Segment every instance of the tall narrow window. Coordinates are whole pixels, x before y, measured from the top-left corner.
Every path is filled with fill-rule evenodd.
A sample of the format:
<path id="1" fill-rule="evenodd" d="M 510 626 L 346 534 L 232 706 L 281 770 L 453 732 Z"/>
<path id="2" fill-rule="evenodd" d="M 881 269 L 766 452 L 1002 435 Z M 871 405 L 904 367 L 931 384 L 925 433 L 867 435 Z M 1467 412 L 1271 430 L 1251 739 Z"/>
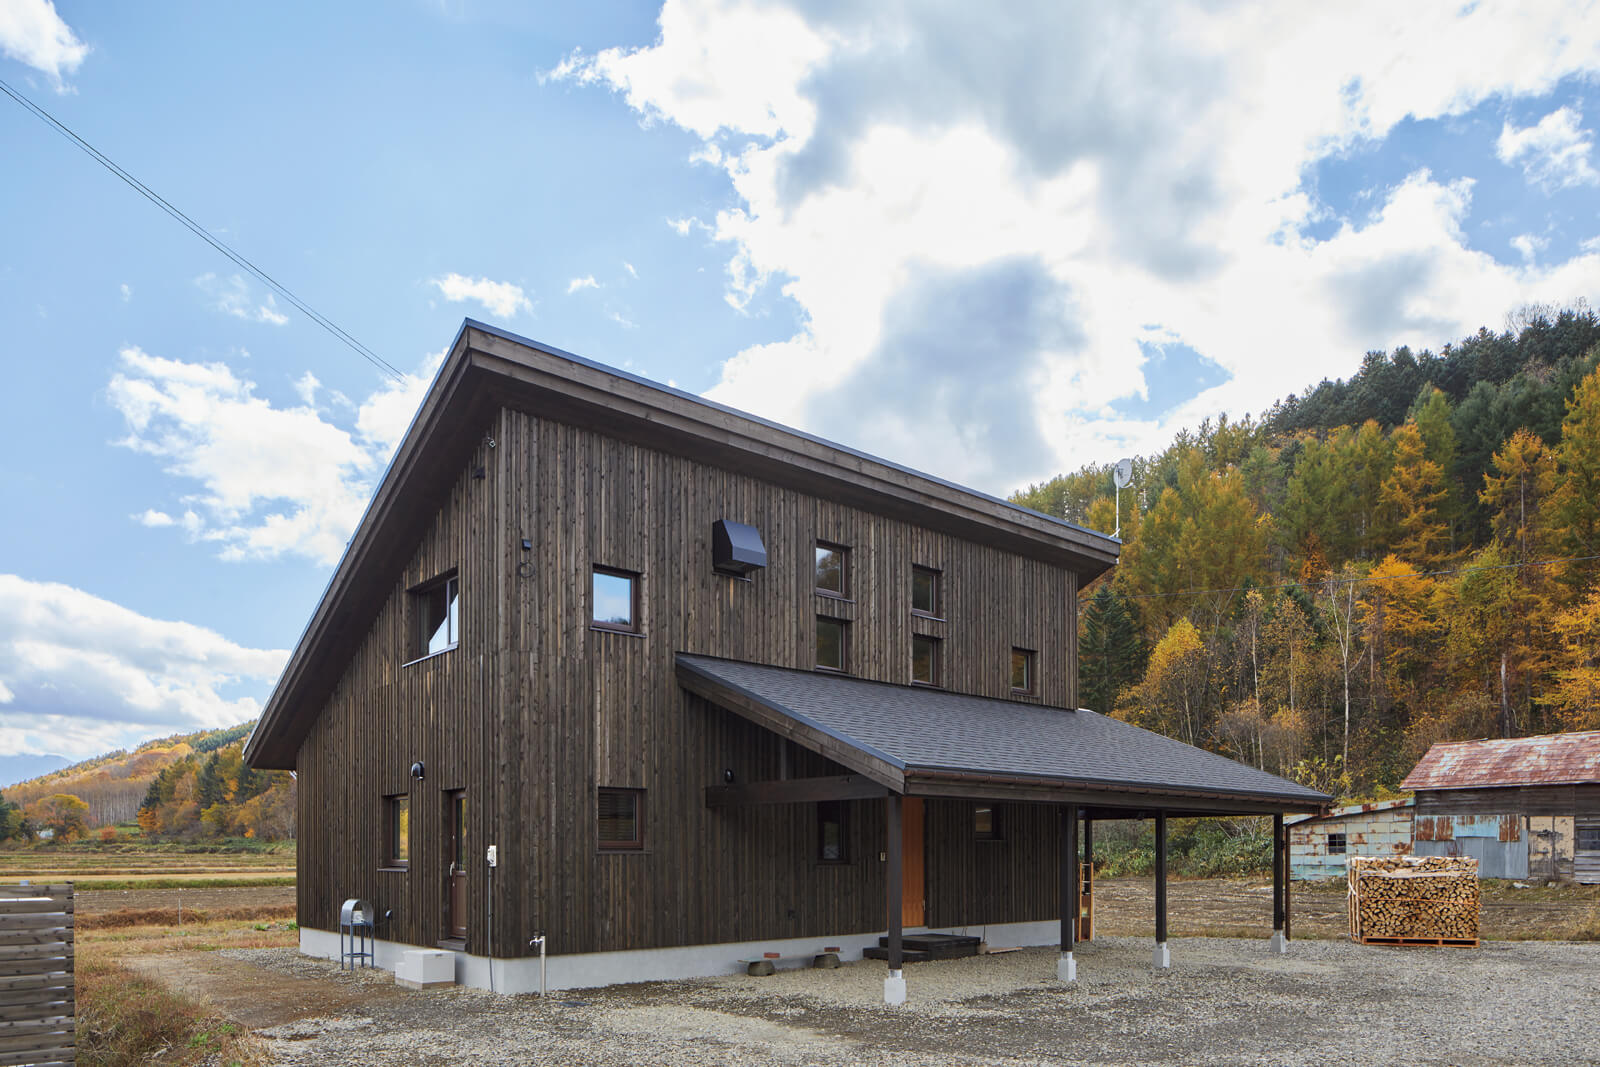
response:
<path id="1" fill-rule="evenodd" d="M 815 588 L 818 593 L 845 598 L 849 597 L 849 549 L 843 546 L 817 541 L 815 549 Z"/>
<path id="2" fill-rule="evenodd" d="M 457 576 L 451 575 L 431 581 L 412 590 L 410 599 L 413 619 L 413 637 L 409 651 L 411 659 L 426 657 L 456 647 L 459 639 L 459 588 Z"/>
<path id="3" fill-rule="evenodd" d="M 402 794 L 385 797 L 385 851 L 384 866 L 394 868 L 404 868 L 409 866 L 409 795 Z"/>
<path id="4" fill-rule="evenodd" d="M 977 840 L 999 840 L 1001 835 L 997 809 L 992 804 L 980 804 L 974 808 L 974 835 Z"/>
<path id="5" fill-rule="evenodd" d="M 1036 679 L 1036 655 L 1034 651 L 1014 647 L 1011 654 L 1011 688 L 1014 693 L 1035 693 Z"/>
<path id="6" fill-rule="evenodd" d="M 849 862 L 847 804 L 842 801 L 822 801 L 817 804 L 818 863 L 827 864 L 842 864 Z"/>
<path id="7" fill-rule="evenodd" d="M 643 849 L 643 790 L 602 788 L 598 792 L 598 843 L 601 850 L 629 850 L 638 851 Z"/>
<path id="8" fill-rule="evenodd" d="M 816 626 L 816 667 L 823 669 L 843 672 L 848 670 L 848 625 L 846 621 L 818 615 Z"/>
<path id="9" fill-rule="evenodd" d="M 939 617 L 941 609 L 940 600 L 940 572 L 926 567 L 914 566 L 912 570 L 912 609 L 914 614 L 931 617 Z"/>
<path id="10" fill-rule="evenodd" d="M 912 683 L 934 686 L 940 685 L 940 651 L 941 641 L 937 638 L 924 635 L 914 635 L 912 639 Z"/>
<path id="11" fill-rule="evenodd" d="M 636 573 L 596 566 L 593 571 L 592 590 L 592 613 L 591 622 L 594 627 L 627 632 L 639 632 L 639 577 Z"/>

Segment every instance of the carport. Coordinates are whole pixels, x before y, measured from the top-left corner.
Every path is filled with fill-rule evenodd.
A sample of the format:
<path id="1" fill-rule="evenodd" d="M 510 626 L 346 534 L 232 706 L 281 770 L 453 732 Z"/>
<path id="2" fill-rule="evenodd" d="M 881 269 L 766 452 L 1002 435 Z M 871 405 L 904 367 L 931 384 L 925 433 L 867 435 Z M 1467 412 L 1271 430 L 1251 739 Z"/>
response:
<path id="1" fill-rule="evenodd" d="M 1287 951 L 1288 879 L 1284 814 L 1326 810 L 1332 798 L 1285 779 L 1094 712 L 870 681 L 839 675 L 679 653 L 676 657 L 677 680 L 688 691 L 826 757 L 849 773 L 708 788 L 709 806 L 883 800 L 886 811 L 887 1004 L 905 1001 L 903 942 L 908 873 L 921 878 L 923 841 L 912 837 L 915 862 L 908 864 L 907 809 L 928 800 L 1002 801 L 1052 807 L 1059 815 L 1059 869 L 1040 863 L 1037 877 L 1059 883 L 1059 979 L 1075 980 L 1080 853 L 1091 856 L 1095 820 L 1151 819 L 1155 822 L 1156 868 L 1153 965 L 1170 967 L 1167 921 L 1167 820 L 1179 816 L 1273 816 L 1274 872 L 1272 951 Z M 926 844 L 936 852 L 941 842 L 930 833 Z"/>

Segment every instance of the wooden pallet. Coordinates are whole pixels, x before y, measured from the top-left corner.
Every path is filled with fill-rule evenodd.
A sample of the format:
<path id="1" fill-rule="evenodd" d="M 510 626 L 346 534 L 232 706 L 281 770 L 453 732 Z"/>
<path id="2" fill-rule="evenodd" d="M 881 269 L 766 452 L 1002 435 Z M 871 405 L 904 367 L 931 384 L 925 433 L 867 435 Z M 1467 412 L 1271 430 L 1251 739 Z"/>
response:
<path id="1" fill-rule="evenodd" d="M 1435 946 L 1473 948 L 1479 947 L 1479 939 L 1419 937 L 1377 936 L 1354 936 L 1353 940 L 1360 944 L 1373 945 L 1408 946 Z"/>

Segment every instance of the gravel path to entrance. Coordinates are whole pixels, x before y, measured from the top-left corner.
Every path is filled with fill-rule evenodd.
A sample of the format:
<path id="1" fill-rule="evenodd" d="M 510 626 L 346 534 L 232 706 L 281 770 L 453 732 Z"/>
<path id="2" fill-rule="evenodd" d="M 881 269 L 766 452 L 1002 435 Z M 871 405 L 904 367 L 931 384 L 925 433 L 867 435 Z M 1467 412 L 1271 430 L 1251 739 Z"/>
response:
<path id="1" fill-rule="evenodd" d="M 881 1006 L 883 964 L 857 961 L 837 970 L 785 971 L 769 978 L 730 977 L 557 994 L 548 1001 L 468 990 L 399 994 L 384 971 L 342 975 L 334 964 L 284 949 L 222 951 L 207 977 L 220 987 L 241 983 L 267 996 L 276 984 L 308 999 L 306 1016 L 262 1029 L 278 1062 L 285 1065 L 486 1064 L 887 1064 L 1418 1064 L 1593 1063 L 1600 1059 L 1600 945 L 1493 941 L 1476 950 L 1376 948 L 1335 941 L 1297 941 L 1286 958 L 1268 956 L 1262 939 L 1180 939 L 1172 942 L 1173 971 L 1152 973 L 1148 938 L 1105 938 L 1079 947 L 1079 982 L 1069 987 L 1055 982 L 1053 948 L 907 966 L 910 1002 L 899 1010 Z"/>

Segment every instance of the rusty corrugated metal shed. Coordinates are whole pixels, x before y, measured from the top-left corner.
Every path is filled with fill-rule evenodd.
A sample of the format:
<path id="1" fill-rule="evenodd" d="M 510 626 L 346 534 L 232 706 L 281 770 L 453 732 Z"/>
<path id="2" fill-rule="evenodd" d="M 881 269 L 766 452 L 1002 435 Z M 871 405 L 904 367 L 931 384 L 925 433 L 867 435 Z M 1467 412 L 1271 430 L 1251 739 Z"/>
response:
<path id="1" fill-rule="evenodd" d="M 1521 738 L 1435 743 L 1400 786 L 1406 790 L 1443 790 L 1535 785 L 1600 783 L 1600 730 Z"/>

